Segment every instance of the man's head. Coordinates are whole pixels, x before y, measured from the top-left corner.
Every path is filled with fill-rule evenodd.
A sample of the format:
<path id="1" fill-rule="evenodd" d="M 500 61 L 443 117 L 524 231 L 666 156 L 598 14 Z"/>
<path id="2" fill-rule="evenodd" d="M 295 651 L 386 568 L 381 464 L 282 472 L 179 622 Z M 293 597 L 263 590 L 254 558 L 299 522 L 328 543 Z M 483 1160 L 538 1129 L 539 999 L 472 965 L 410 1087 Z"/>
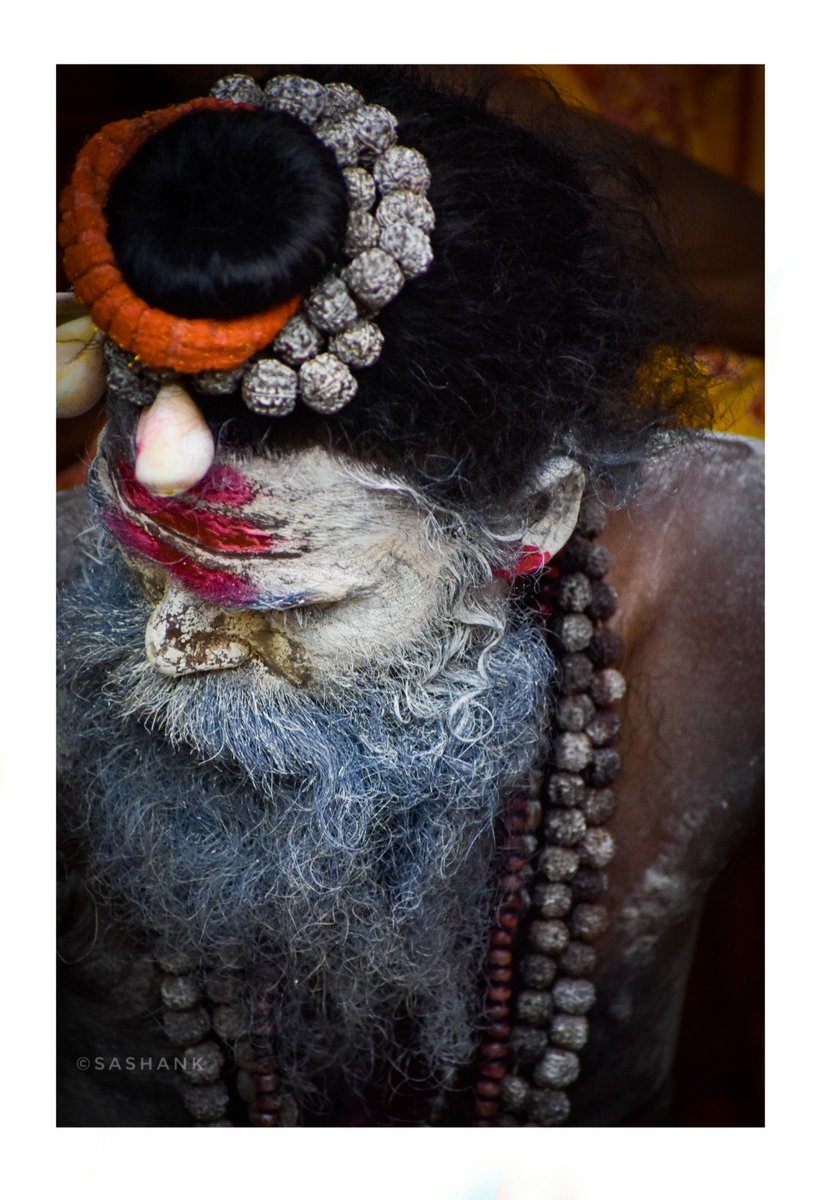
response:
<path id="1" fill-rule="evenodd" d="M 253 662 L 313 695 L 332 694 L 336 684 L 367 668 L 388 670 L 422 639 L 449 644 L 453 607 L 464 610 L 466 584 L 472 585 L 478 603 L 502 616 L 507 586 L 498 576 L 509 575 L 524 544 L 548 562 L 572 532 L 582 493 L 583 473 L 570 459 L 555 459 L 506 502 L 507 514 L 494 526 L 431 503 L 400 476 L 369 469 L 349 457 L 313 445 L 245 456 L 225 454 L 197 487 L 177 498 L 156 497 L 139 483 L 128 460 L 102 454 L 95 465 L 91 486 L 105 524 L 128 551 L 154 607 L 146 634 L 146 654 L 158 672 L 170 676 L 237 667 Z"/>
<path id="2" fill-rule="evenodd" d="M 338 77 L 359 86 L 368 105 L 383 106 L 397 118 L 399 143 L 421 151 L 430 169 L 433 260 L 377 316 L 385 341 L 376 363 L 356 372 L 357 398 L 330 418 L 313 417 L 302 406 L 285 418 L 251 420 L 243 403 L 216 402 L 197 375 L 180 377 L 212 425 L 230 420 L 232 438 L 253 444 L 265 435 L 276 443 L 300 429 L 359 457 L 402 472 L 414 485 L 435 489 L 439 498 L 490 511 L 550 457 L 567 454 L 579 460 L 589 480 L 611 479 L 639 460 L 656 430 L 671 426 L 695 389 L 681 344 L 691 331 L 678 288 L 670 285 L 666 256 L 639 213 L 639 195 L 646 206 L 646 188 L 601 135 L 593 145 L 563 135 L 559 104 L 544 104 L 544 137 L 538 139 L 485 110 L 484 104 L 433 92 L 406 71 L 364 68 L 328 68 L 309 71 L 324 83 Z M 268 270 L 273 248 L 258 248 L 259 196 L 248 195 L 253 222 L 238 222 L 236 197 L 255 190 L 270 198 L 273 224 L 265 236 L 284 238 L 280 268 L 289 261 L 296 236 L 304 265 L 309 222 L 295 232 L 289 223 L 284 167 L 300 167 L 292 203 L 302 212 L 310 177 L 335 213 L 339 166 L 320 160 L 330 152 L 304 127 L 300 138 L 316 147 L 289 146 L 274 196 L 270 176 L 277 163 L 255 152 L 245 168 L 228 156 L 232 113 L 223 111 L 185 114 L 146 143 L 173 135 L 173 154 L 153 163 L 136 156 L 121 173 L 129 187 L 113 188 L 105 214 L 112 248 L 135 287 L 149 286 L 151 303 L 167 313 L 191 312 L 231 321 L 228 283 L 237 285 L 236 317 L 247 312 L 247 287 Z M 316 270 L 341 268 L 331 244 L 339 222 L 331 217 L 316 243 Z M 176 231 L 157 271 L 149 249 L 165 230 Z M 219 254 L 203 253 L 203 242 L 222 237 Z M 254 114 L 238 111 L 237 141 Z M 290 282 L 293 295 L 304 291 L 306 282 L 298 271 Z M 289 294 L 288 280 L 279 280 L 277 296 Z M 220 158 L 217 167 L 207 167 L 211 151 Z"/>

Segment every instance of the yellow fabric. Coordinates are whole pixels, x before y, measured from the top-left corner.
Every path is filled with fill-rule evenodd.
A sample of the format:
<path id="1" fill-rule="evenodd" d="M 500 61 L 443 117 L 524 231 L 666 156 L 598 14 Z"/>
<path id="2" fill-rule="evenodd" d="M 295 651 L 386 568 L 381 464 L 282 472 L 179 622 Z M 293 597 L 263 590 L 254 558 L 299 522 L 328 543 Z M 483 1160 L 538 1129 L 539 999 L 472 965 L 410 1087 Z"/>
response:
<path id="1" fill-rule="evenodd" d="M 545 74 L 568 102 L 583 105 L 613 121 L 672 146 L 700 162 L 763 194 L 764 184 L 763 65 L 540 65 L 525 68 Z M 708 350 L 701 356 L 718 375 L 715 393 L 717 429 L 764 438 L 764 360 L 726 351 Z"/>

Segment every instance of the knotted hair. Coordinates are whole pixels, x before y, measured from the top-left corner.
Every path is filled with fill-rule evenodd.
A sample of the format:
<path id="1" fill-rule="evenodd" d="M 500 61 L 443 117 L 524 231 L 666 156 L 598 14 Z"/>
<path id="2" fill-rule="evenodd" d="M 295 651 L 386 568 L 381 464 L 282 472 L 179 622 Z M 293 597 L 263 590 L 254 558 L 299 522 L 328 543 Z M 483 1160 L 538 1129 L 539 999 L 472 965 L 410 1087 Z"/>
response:
<path id="1" fill-rule="evenodd" d="M 234 111 L 194 111 L 150 137 L 114 179 L 107 203 L 108 233 L 124 278 L 140 297 L 156 307 L 183 317 L 236 317 L 249 315 L 302 293 L 320 278 L 342 244 L 348 215 L 345 181 L 333 154 L 302 122 L 288 113 L 240 108 Z"/>
<path id="2" fill-rule="evenodd" d="M 307 432 L 370 462 L 397 469 L 444 500 L 490 511 L 551 454 L 572 454 L 594 483 L 624 481 L 655 444 L 658 434 L 705 421 L 704 377 L 690 352 L 697 330 L 694 307 L 671 271 L 668 254 L 642 213 L 650 190 L 617 147 L 604 156 L 604 173 L 623 182 L 618 200 L 595 184 L 603 164 L 601 136 L 594 145 L 551 134 L 550 106 L 539 138 L 489 111 L 481 97 L 451 96 L 429 88 L 409 71 L 392 68 L 309 67 L 303 73 L 319 81 L 346 80 L 397 115 L 399 139 L 424 153 L 433 175 L 429 196 L 436 214 L 432 265 L 379 314 L 386 344 L 377 363 L 359 373 L 356 399 L 330 418 L 298 410 L 272 420 L 249 415 L 238 395 L 227 401 L 198 397 L 222 438 L 236 445 L 286 441 Z M 181 313 L 235 317 L 300 290 L 332 261 L 342 227 L 338 168 L 315 137 L 280 114 L 214 114 L 179 121 L 136 156 L 113 189 L 109 206 L 110 238 L 118 259 L 156 305 Z"/>

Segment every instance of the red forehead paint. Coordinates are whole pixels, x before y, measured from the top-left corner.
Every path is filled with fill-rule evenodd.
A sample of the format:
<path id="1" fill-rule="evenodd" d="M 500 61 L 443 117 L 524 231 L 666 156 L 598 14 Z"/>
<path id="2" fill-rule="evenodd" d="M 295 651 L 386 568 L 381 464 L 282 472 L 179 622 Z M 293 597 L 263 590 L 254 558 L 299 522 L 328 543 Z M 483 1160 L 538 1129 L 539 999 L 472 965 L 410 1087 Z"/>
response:
<path id="1" fill-rule="evenodd" d="M 286 541 L 267 532 L 253 522 L 200 507 L 202 502 L 241 507 L 254 496 L 250 485 L 239 473 L 227 467 L 211 472 L 192 490 L 181 497 L 160 497 L 153 494 L 135 479 L 133 468 L 121 459 L 117 464 L 120 480 L 120 490 L 123 498 L 130 507 L 176 533 L 189 538 L 210 550 L 223 553 L 263 554 L 289 546 Z"/>
<path id="2" fill-rule="evenodd" d="M 241 576 L 222 571 L 211 570 L 182 556 L 179 552 L 146 531 L 115 508 L 107 506 L 102 513 L 103 520 L 113 535 L 130 550 L 160 564 L 189 590 L 211 602 L 220 605 L 246 605 L 256 600 L 259 594 L 258 590 Z"/>
<path id="3" fill-rule="evenodd" d="M 235 507 L 243 507 L 253 499 L 255 492 L 247 478 L 234 468 L 226 464 L 214 464 L 199 483 L 186 493 L 187 497 L 213 504 Z"/>

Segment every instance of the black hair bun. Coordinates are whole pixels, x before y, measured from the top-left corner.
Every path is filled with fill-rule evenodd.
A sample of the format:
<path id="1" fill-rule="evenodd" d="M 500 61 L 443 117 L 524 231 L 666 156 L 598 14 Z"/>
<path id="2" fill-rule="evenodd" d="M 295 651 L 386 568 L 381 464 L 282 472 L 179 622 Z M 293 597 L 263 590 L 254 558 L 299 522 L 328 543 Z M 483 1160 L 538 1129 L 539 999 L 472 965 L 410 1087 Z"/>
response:
<path id="1" fill-rule="evenodd" d="M 305 291 L 323 276 L 339 252 L 344 239 L 348 209 L 346 182 L 333 154 L 303 123 L 286 113 L 239 109 L 232 111 L 205 111 L 188 114 L 151 137 L 114 180 L 107 205 L 108 233 L 122 275 L 141 300 L 180 317 L 230 318 L 254 314 Z"/>

